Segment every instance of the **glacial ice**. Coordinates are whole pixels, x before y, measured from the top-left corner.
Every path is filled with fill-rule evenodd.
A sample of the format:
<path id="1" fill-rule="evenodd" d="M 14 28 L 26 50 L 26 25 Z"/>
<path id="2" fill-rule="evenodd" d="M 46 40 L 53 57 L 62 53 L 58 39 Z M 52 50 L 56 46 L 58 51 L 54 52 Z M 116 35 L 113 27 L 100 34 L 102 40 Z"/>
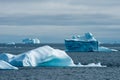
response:
<path id="1" fill-rule="evenodd" d="M 71 58 L 63 51 L 56 49 L 54 49 L 48 46 L 43 46 L 45 47 L 41 47 L 30 51 L 17 55 L 14 59 L 12 59 L 10 63 L 15 66 L 34 66 L 32 67 L 39 66 L 70 66 L 74 64 Z"/>
<path id="2" fill-rule="evenodd" d="M 10 62 L 12 59 L 13 57 L 14 59 L 15 55 L 7 53 L 1 53 L 0 56 L 0 60 L 3 60 L 7 62 Z"/>
<path id="3" fill-rule="evenodd" d="M 7 62 L 3 60 L 0 60 L 0 69 L 13 69 L 17 70 L 18 68 L 14 66 L 13 66 Z"/>
<path id="4" fill-rule="evenodd" d="M 24 39 L 21 41 L 25 44 L 40 44 L 40 40 L 36 38 L 35 39 L 27 38 L 25 39 Z"/>
<path id="5" fill-rule="evenodd" d="M 106 47 L 103 47 L 99 46 L 99 41 L 95 39 L 93 35 L 91 34 L 93 33 L 88 33 L 90 32 L 86 33 L 82 36 L 78 35 L 77 36 L 73 36 L 72 39 L 65 39 L 65 41 L 66 51 L 71 52 L 85 52 L 100 51 L 108 52 L 113 51 L 118 51 L 114 49 L 110 49 Z"/>
<path id="6" fill-rule="evenodd" d="M 78 64 L 79 65 L 74 64 L 73 59 L 72 61 L 71 57 L 68 56 L 67 53 L 64 52 L 64 51 L 57 49 L 55 49 L 49 46 L 45 46 L 41 47 L 31 50 L 27 52 L 22 53 L 18 55 L 6 54 L 1 54 L 0 57 L 0 69 L 18 69 L 15 67 L 27 67 L 25 66 L 30 67 L 45 66 L 62 66 L 77 67 L 105 67 L 100 64 L 94 64 L 94 63 L 86 65 Z"/>

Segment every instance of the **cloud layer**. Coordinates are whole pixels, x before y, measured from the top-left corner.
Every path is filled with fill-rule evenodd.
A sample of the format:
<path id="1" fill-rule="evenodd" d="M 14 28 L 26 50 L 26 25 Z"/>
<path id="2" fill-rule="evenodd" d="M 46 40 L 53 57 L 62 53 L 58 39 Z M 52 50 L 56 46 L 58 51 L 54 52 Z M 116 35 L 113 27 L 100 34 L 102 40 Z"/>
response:
<path id="1" fill-rule="evenodd" d="M 92 32 L 96 36 L 101 39 L 105 39 L 106 38 L 111 39 L 114 37 L 115 40 L 120 40 L 117 36 L 119 33 L 120 35 L 120 27 L 119 29 L 120 21 L 119 23 L 120 19 L 120 1 L 118 0 L 102 0 L 98 1 L 94 0 L 87 0 L 89 1 L 83 0 L 0 0 L 0 34 L 1 36 L 6 35 L 6 37 L 8 37 L 7 35 L 9 35 L 9 37 L 14 35 L 15 37 L 18 36 L 24 36 L 20 38 L 22 38 L 27 36 L 29 37 L 36 36 L 38 37 L 39 36 L 45 39 L 51 39 L 51 41 L 53 40 L 57 42 L 63 42 L 59 40 L 63 40 L 65 38 L 74 34 L 82 34 L 85 32 Z M 4 38 L 2 40 L 7 38 Z"/>

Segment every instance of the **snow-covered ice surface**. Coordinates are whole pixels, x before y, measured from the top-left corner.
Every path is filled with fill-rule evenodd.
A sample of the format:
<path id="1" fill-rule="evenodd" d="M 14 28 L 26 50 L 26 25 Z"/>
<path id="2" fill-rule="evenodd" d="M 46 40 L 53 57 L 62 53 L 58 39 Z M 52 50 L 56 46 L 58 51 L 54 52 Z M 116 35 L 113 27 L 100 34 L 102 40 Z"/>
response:
<path id="1" fill-rule="evenodd" d="M 78 67 L 106 67 L 101 65 L 102 64 L 98 64 L 92 63 L 87 65 L 77 64 L 79 65 L 74 64 L 74 63 L 71 57 L 68 56 L 67 53 L 64 52 L 64 51 L 57 49 L 55 49 L 49 46 L 45 46 L 41 47 L 31 50 L 27 52 L 22 53 L 18 55 L 6 54 L 1 54 L 0 56 L 0 60 L 2 60 L 2 64 L 4 63 L 5 65 L 1 65 L 0 63 L 1 69 L 5 68 L 3 69 L 17 69 L 15 68 L 11 68 L 11 66 L 22 67 L 27 67 L 25 66 L 30 67 L 45 66 L 63 66 Z"/>
<path id="2" fill-rule="evenodd" d="M 89 33 L 85 33 L 83 36 L 77 35 L 72 37 L 72 39 L 78 41 L 76 40 L 83 41 L 97 41 L 94 37 L 92 33 L 88 32 Z"/>

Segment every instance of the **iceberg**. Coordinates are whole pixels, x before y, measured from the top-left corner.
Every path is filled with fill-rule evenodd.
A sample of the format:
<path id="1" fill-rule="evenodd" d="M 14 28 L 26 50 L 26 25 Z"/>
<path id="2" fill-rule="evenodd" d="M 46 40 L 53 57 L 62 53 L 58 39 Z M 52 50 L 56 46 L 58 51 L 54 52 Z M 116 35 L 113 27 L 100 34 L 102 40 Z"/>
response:
<path id="1" fill-rule="evenodd" d="M 17 43 L 13 42 L 9 42 L 9 43 L 6 44 L 8 45 L 15 45 Z"/>
<path id="2" fill-rule="evenodd" d="M 103 47 L 99 46 L 99 41 L 95 39 L 93 35 L 91 34 L 93 33 L 88 33 L 90 32 L 86 33 L 82 36 L 78 35 L 77 36 L 73 36 L 72 39 L 65 39 L 65 43 L 66 51 L 71 52 L 87 52 L 102 51 L 108 52 L 113 51 L 118 51 L 114 49 L 110 49 L 106 47 Z"/>
<path id="3" fill-rule="evenodd" d="M 35 39 L 27 38 L 25 39 L 24 39 L 21 41 L 25 44 L 40 44 L 40 40 L 36 38 Z"/>
<path id="4" fill-rule="evenodd" d="M 98 51 L 98 46 L 99 44 L 97 40 L 93 37 L 92 33 L 86 33 L 84 34 L 86 35 L 82 36 L 76 35 L 78 36 L 73 36 L 72 39 L 65 39 L 65 41 L 66 51 L 70 51 L 71 53 L 71 51 L 75 52 L 73 51 L 83 52 L 87 52 Z"/>
<path id="5" fill-rule="evenodd" d="M 16 67 L 32 67 L 47 66 L 62 66 L 77 67 L 103 67 L 102 65 L 98 64 L 93 64 L 93 62 L 91 66 L 91 64 L 86 65 L 78 64 L 79 65 L 74 64 L 74 63 L 71 57 L 67 55 L 68 54 L 64 51 L 57 49 L 55 49 L 49 46 L 44 46 L 42 47 L 41 47 L 31 50 L 27 52 L 22 53 L 18 55 L 6 54 L 1 54 L 0 57 L 0 69 L 19 69 Z"/>
<path id="6" fill-rule="evenodd" d="M 40 66 L 70 66 L 74 65 L 73 60 L 63 51 L 56 49 L 52 49 L 54 48 L 47 46 L 43 46 L 45 47 L 42 47 L 35 49 L 32 50 L 18 55 L 14 58 L 11 60 L 10 64 L 14 65 L 15 66 L 33 66 L 31 67 Z"/>

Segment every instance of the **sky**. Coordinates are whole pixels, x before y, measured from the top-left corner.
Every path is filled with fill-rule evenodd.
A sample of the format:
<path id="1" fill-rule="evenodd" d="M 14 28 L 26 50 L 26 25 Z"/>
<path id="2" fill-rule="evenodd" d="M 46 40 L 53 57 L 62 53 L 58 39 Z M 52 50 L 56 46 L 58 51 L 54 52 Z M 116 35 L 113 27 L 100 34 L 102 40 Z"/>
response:
<path id="1" fill-rule="evenodd" d="M 70 38 L 74 35 L 84 35 L 84 33 L 89 32 L 93 33 L 94 37 L 100 41 L 101 42 L 107 42 L 105 43 L 112 42 L 120 42 L 120 36 L 119 38 L 120 30 L 120 0 L 71 0 L 0 0 L 0 43 L 5 43 L 14 42 L 18 43 L 22 42 L 22 39 L 29 38 L 39 38 L 42 44 L 43 43 L 64 43 L 64 39 Z"/>

